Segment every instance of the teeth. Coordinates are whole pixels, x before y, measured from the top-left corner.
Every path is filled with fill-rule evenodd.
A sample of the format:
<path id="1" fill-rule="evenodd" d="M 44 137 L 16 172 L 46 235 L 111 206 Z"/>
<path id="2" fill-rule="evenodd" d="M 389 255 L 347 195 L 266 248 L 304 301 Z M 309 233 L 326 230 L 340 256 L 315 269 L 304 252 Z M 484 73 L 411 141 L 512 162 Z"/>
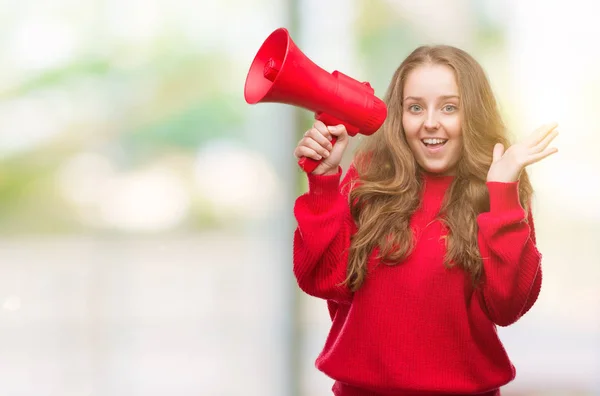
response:
<path id="1" fill-rule="evenodd" d="M 448 140 L 445 139 L 430 138 L 426 139 L 421 140 L 426 144 L 439 144 L 444 143 Z"/>

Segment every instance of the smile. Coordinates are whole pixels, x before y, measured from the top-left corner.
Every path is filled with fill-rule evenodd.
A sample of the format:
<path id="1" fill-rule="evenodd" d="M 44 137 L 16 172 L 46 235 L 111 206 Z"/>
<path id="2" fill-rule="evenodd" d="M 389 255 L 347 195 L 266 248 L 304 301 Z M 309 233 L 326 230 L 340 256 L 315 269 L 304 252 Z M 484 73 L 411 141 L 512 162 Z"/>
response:
<path id="1" fill-rule="evenodd" d="M 447 143 L 448 139 L 434 138 L 427 138 L 425 139 L 421 139 L 421 141 L 428 150 L 434 152 L 439 150 Z"/>

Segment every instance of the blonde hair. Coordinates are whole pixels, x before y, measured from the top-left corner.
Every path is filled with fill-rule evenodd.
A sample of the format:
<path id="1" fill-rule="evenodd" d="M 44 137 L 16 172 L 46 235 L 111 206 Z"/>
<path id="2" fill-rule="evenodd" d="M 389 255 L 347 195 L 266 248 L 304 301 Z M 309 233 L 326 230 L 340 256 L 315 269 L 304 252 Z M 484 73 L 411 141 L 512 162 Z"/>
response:
<path id="1" fill-rule="evenodd" d="M 388 116 L 380 131 L 362 141 L 354 158 L 354 165 L 359 175 L 359 181 L 349 196 L 352 215 L 359 229 L 351 240 L 346 283 L 354 292 L 361 287 L 367 274 L 367 260 L 375 248 L 379 246 L 381 262 L 388 265 L 398 264 L 414 250 L 414 238 L 409 225 L 410 218 L 420 204 L 420 192 L 422 188 L 422 172 L 407 143 L 402 124 L 402 101 L 404 84 L 409 73 L 417 67 L 428 64 L 445 65 L 453 70 L 459 90 L 462 125 L 463 151 L 456 170 L 456 175 L 445 196 L 439 215 L 440 219 L 448 229 L 446 240 L 447 251 L 444 260 L 446 266 L 458 265 L 470 274 L 474 283 L 480 280 L 482 273 L 482 261 L 477 242 L 477 215 L 489 210 L 489 197 L 486 185 L 487 173 L 491 164 L 494 145 L 501 142 L 507 149 L 509 145 L 505 127 L 489 82 L 484 71 L 477 61 L 464 51 L 455 47 L 441 45 L 419 47 L 406 58 L 395 72 L 385 98 L 388 109 Z M 521 204 L 525 209 L 533 192 L 527 173 L 523 170 L 519 183 L 519 193 Z"/>

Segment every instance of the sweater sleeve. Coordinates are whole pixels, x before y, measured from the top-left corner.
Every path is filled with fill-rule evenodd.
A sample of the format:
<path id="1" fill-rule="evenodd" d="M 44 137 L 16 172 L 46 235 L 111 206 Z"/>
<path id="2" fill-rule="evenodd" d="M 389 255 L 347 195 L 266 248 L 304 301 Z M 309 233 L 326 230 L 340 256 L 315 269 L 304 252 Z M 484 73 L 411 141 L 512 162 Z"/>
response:
<path id="1" fill-rule="evenodd" d="M 349 248 L 351 235 L 357 230 L 351 215 L 348 200 L 348 194 L 353 180 L 358 177 L 355 168 L 351 166 L 340 186 L 341 166 L 335 175 L 323 176 L 308 174 L 309 191 L 297 198 L 294 208 L 294 214 L 297 221 L 297 227 L 294 233 L 293 258 L 293 270 L 299 287 L 308 294 L 317 297 L 338 302 L 349 302 L 352 297 L 352 293 L 347 286 L 342 285 L 346 278 Z"/>
<path id="2" fill-rule="evenodd" d="M 507 326 L 514 323 L 530 309 L 537 299 L 540 292 L 542 279 L 541 256 L 536 246 L 535 233 L 531 211 L 526 215 L 519 201 L 518 182 L 512 183 L 487 182 L 490 199 L 490 211 L 480 214 L 477 219 L 479 228 L 478 237 L 479 248 L 483 259 L 484 281 L 480 290 L 480 296 L 489 319 L 499 326 Z"/>

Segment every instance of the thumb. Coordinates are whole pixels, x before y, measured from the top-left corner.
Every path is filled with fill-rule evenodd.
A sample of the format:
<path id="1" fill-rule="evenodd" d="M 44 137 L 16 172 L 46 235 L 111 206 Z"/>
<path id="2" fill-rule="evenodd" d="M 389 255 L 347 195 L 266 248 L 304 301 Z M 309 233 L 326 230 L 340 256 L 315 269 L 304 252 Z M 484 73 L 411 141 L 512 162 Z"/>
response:
<path id="1" fill-rule="evenodd" d="M 328 127 L 329 132 L 334 136 L 336 136 L 338 141 L 342 141 L 347 139 L 348 138 L 348 134 L 346 128 L 343 124 L 340 124 L 336 126 L 332 126 Z"/>
<path id="2" fill-rule="evenodd" d="M 331 164 L 340 162 L 350 140 L 345 126 L 340 124 L 340 125 L 328 127 L 330 133 L 336 140 L 335 144 L 334 144 L 329 157 L 324 161 L 331 163 Z"/>
<path id="3" fill-rule="evenodd" d="M 494 163 L 500 160 L 502 157 L 504 153 L 505 149 L 503 145 L 504 144 L 498 143 L 494 146 L 493 152 L 493 156 L 492 163 Z"/>

